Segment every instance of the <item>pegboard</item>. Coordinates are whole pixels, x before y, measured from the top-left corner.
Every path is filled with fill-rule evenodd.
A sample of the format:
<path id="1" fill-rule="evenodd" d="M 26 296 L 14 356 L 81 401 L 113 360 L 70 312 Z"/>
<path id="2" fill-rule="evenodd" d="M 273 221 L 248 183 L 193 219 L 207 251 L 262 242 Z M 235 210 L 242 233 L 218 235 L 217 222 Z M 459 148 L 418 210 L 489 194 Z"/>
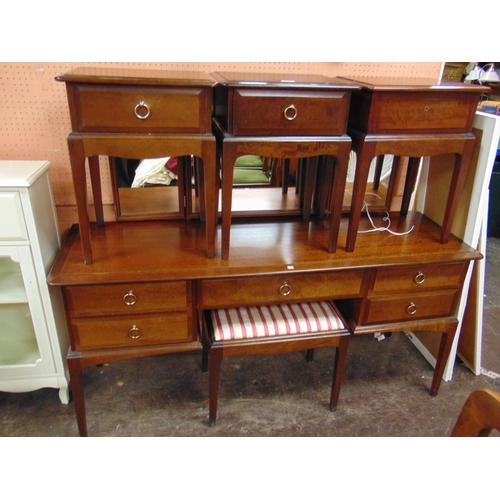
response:
<path id="1" fill-rule="evenodd" d="M 75 206 L 74 193 L 66 138 L 71 130 L 65 85 L 55 80 L 56 76 L 78 67 L 89 66 L 140 68 L 170 70 L 193 70 L 205 72 L 222 71 L 240 71 L 321 74 L 328 76 L 348 76 L 357 78 L 371 76 L 426 77 L 438 78 L 441 74 L 444 63 L 374 63 L 292 62 L 212 63 L 208 62 L 198 63 L 148 63 L 144 62 L 114 63 L 0 63 L 0 158 L 4 160 L 48 160 L 51 164 L 50 175 L 56 206 Z M 111 184 L 107 159 L 102 158 L 103 202 L 108 205 L 113 203 Z"/>

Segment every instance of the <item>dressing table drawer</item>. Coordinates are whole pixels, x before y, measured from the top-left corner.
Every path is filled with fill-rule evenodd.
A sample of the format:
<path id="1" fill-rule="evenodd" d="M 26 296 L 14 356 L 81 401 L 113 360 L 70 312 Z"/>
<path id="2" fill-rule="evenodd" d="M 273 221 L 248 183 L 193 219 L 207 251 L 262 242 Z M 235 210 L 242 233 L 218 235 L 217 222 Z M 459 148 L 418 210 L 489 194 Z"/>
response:
<path id="1" fill-rule="evenodd" d="M 335 136 L 344 134 L 346 130 L 350 99 L 350 92 L 303 90 L 293 90 L 235 89 L 233 99 L 232 124 L 229 124 L 230 132 L 235 135 L 312 136 Z"/>
<path id="2" fill-rule="evenodd" d="M 187 312 L 174 313 L 128 316 L 82 318 L 71 320 L 73 349 L 80 350 L 102 349 L 145 346 L 194 341 L 190 325 L 191 321 Z"/>
<path id="3" fill-rule="evenodd" d="M 449 317 L 454 315 L 458 299 L 459 290 L 446 290 L 444 291 L 437 291 L 415 294 L 401 294 L 374 296 L 367 298 L 365 314 L 363 319 L 360 323 L 361 325 L 380 324 L 403 321 L 412 321 L 422 319 L 442 317 Z"/>
<path id="4" fill-rule="evenodd" d="M 176 282 L 140 283 L 113 285 L 72 286 L 65 288 L 65 293 L 69 316 L 74 317 L 103 316 L 186 310 L 190 307 L 191 290 L 192 286 L 191 282 L 180 281 Z"/>
<path id="5" fill-rule="evenodd" d="M 313 273 L 252 277 L 212 280 L 204 280 L 199 283 L 198 298 L 199 307 L 206 309 L 240 306 L 260 305 L 264 304 L 269 305 L 285 302 L 312 301 L 335 299 L 350 297 L 362 297 L 363 270 L 352 271 Z"/>
<path id="6" fill-rule="evenodd" d="M 457 289 L 462 286 L 468 267 L 468 263 L 453 263 L 447 264 L 397 267 L 380 268 L 376 270 L 375 279 L 373 286 L 370 293 L 404 292 L 421 291 L 432 289 L 452 288 Z"/>
<path id="7" fill-rule="evenodd" d="M 72 109 L 77 110 L 72 115 L 72 127 L 74 131 L 83 132 L 141 132 L 176 133 L 211 133 L 211 88 L 192 87 L 121 85 L 69 84 L 68 89 L 68 97 Z"/>

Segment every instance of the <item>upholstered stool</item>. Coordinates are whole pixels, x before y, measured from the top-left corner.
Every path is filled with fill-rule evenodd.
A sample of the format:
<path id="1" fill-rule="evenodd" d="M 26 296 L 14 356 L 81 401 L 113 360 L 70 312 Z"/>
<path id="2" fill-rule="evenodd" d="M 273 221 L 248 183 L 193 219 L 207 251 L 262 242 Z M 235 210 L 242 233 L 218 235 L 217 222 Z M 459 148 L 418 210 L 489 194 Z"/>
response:
<path id="1" fill-rule="evenodd" d="M 330 400 L 330 410 L 335 412 L 342 382 L 349 340 L 349 332 L 334 304 L 325 301 L 321 302 L 221 309 L 206 311 L 203 338 L 203 370 L 209 369 L 209 426 L 214 426 L 216 422 L 219 386 L 220 366 L 223 358 L 236 355 L 255 354 L 278 354 L 306 350 L 308 360 L 312 360 L 313 350 L 320 347 L 336 346 L 335 362 Z"/>

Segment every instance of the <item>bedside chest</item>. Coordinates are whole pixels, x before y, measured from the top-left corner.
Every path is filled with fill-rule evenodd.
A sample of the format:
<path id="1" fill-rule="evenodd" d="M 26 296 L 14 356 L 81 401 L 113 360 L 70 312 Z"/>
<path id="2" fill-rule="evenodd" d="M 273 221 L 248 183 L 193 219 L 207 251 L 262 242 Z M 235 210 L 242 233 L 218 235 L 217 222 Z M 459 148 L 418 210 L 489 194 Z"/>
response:
<path id="1" fill-rule="evenodd" d="M 478 86 L 427 79 L 395 78 L 374 78 L 356 82 L 363 88 L 353 93 L 348 129 L 353 141 L 353 148 L 357 155 L 356 167 L 350 213 L 350 221 L 346 247 L 348 251 L 354 251 L 359 223 L 363 207 L 370 165 L 373 158 L 391 154 L 410 158 L 406 178 L 401 209 L 402 216 L 408 212 L 411 196 L 415 187 L 421 157 L 455 152 L 456 158 L 451 184 L 446 188 L 448 200 L 439 242 L 444 243 L 448 241 L 460 194 L 463 187 L 476 140 L 471 128 L 480 95 L 485 89 Z"/>
<path id="2" fill-rule="evenodd" d="M 351 143 L 350 137 L 346 135 L 347 121 L 352 90 L 359 89 L 357 84 L 318 75 L 293 75 L 237 73 L 214 73 L 214 77 L 219 83 L 215 89 L 214 118 L 214 132 L 217 138 L 222 168 L 222 258 L 227 259 L 229 255 L 232 205 L 233 169 L 237 158 L 244 155 L 258 155 L 269 158 L 294 159 L 306 159 L 306 176 L 302 206 L 303 220 L 309 220 L 314 189 L 318 167 L 318 156 L 330 162 L 337 158 L 329 188 L 330 208 L 331 212 L 330 233 L 327 249 L 332 253 L 336 250 Z"/>
<path id="3" fill-rule="evenodd" d="M 72 129 L 68 142 L 80 229 L 80 236 L 86 264 L 93 262 L 87 201 L 87 184 L 85 170 L 85 161 L 87 157 L 98 226 L 104 226 L 98 155 L 138 159 L 194 156 L 201 159 L 203 180 L 204 215 L 206 227 L 206 255 L 210 258 L 215 256 L 215 231 L 217 220 L 217 204 L 215 154 L 215 139 L 211 132 L 213 78 L 200 72 L 186 72 L 95 68 L 80 68 L 55 78 L 66 84 Z"/>

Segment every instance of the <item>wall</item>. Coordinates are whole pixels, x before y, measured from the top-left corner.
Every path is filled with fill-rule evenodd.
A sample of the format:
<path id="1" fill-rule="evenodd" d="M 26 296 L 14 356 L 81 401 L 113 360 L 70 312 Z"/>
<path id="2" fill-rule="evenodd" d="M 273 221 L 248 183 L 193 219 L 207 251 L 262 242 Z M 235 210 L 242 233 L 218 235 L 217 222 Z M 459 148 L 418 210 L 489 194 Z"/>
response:
<path id="1" fill-rule="evenodd" d="M 74 207 L 74 196 L 66 138 L 70 131 L 70 120 L 68 111 L 64 84 L 55 81 L 56 76 L 80 66 L 105 66 L 182 70 L 189 69 L 207 72 L 218 70 L 318 74 L 329 76 L 348 76 L 355 77 L 378 76 L 423 77 L 440 77 L 443 63 L 319 63 L 315 62 L 255 63 L 75 63 L 26 63 L 0 63 L 0 159 L 25 160 L 49 160 L 52 166 L 50 173 L 55 200 L 58 207 Z M 112 204 L 109 173 L 104 167 L 102 176 L 103 186 L 103 201 L 107 204 Z"/>

